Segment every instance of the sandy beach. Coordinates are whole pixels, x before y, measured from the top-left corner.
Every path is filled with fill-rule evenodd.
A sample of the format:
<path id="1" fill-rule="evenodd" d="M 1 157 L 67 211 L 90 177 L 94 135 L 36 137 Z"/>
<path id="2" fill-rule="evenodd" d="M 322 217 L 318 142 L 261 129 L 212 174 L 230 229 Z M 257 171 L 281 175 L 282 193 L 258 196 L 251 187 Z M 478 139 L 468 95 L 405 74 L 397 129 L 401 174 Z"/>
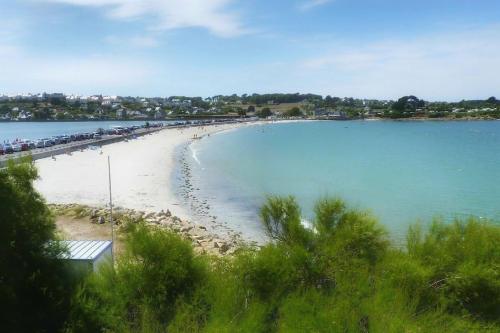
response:
<path id="1" fill-rule="evenodd" d="M 184 219 L 190 218 L 175 195 L 171 185 L 172 173 L 175 167 L 176 148 L 191 141 L 195 136 L 200 137 L 210 134 L 243 126 L 251 126 L 250 122 L 242 124 L 226 124 L 178 129 L 167 129 L 132 140 L 112 144 L 93 150 L 89 149 L 82 151 L 74 152 L 70 155 L 59 155 L 54 158 L 46 158 L 35 161 L 40 176 L 35 185 L 49 203 L 77 203 L 92 206 L 103 206 L 109 203 L 108 180 L 108 170 L 107 157 L 111 158 L 112 189 L 114 206 L 123 207 L 144 211 L 155 212 L 170 210 L 174 215 Z"/>

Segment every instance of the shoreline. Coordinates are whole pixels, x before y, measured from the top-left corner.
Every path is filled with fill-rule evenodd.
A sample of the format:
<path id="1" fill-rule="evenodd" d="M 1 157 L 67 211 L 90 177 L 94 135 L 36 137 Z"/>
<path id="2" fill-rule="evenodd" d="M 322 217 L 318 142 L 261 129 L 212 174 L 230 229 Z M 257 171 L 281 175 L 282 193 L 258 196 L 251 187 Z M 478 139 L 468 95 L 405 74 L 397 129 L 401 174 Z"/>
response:
<path id="1" fill-rule="evenodd" d="M 40 177 L 35 183 L 35 187 L 46 199 L 49 204 L 63 205 L 76 204 L 94 207 L 109 207 L 109 193 L 107 157 L 110 156 L 113 206 L 148 213 L 157 213 L 168 210 L 175 216 L 182 220 L 205 226 L 221 237 L 239 233 L 227 227 L 201 223 L 185 208 L 190 202 L 184 202 L 177 194 L 173 183 L 174 173 L 182 166 L 178 164 L 178 149 L 186 147 L 197 138 L 243 127 L 269 123 L 265 121 L 238 123 L 220 124 L 205 126 L 192 126 L 180 128 L 165 128 L 157 132 L 134 139 L 110 144 L 95 150 L 88 149 L 75 152 L 70 155 L 63 154 L 50 158 L 43 158 L 35 161 Z"/>
<path id="2" fill-rule="evenodd" d="M 178 205 L 170 190 L 170 177 L 174 169 L 175 157 L 175 148 L 192 140 L 195 135 L 210 134 L 225 129 L 248 125 L 244 123 L 233 123 L 197 127 L 193 126 L 181 128 L 165 128 L 160 131 L 142 136 L 132 140 L 116 142 L 96 149 L 86 149 L 74 152 L 70 155 L 66 154 L 42 158 L 35 161 L 39 171 L 40 179 L 36 181 L 35 186 L 46 198 L 49 203 L 77 203 L 101 206 L 109 203 L 107 157 L 110 156 L 113 199 L 114 205 L 134 209 L 140 209 L 148 212 L 159 211 L 173 208 L 177 216 L 185 215 L 173 206 Z M 167 200 L 157 200 L 156 195 L 160 195 Z"/>

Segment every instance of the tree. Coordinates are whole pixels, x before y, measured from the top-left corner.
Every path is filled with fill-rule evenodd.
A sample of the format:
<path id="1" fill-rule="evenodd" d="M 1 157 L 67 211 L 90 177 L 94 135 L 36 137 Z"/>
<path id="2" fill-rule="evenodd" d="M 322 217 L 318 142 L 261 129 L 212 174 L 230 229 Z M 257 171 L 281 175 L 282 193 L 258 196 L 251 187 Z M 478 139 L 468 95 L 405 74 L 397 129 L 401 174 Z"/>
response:
<path id="1" fill-rule="evenodd" d="M 255 112 L 255 107 L 254 105 L 250 105 L 249 107 L 248 105 L 247 112 L 248 113 Z"/>
<path id="2" fill-rule="evenodd" d="M 4 332 L 55 332 L 62 328 L 68 313 L 73 282 L 69 269 L 63 261 L 56 259 L 65 251 L 56 240 L 55 233 L 55 224 L 52 216 L 43 199 L 33 186 L 33 182 L 37 177 L 37 172 L 32 162 L 25 161 L 17 164 L 10 162 L 7 169 L 0 169 L 0 297 L 2 308 L 0 312 L 0 321 Z"/>
<path id="3" fill-rule="evenodd" d="M 34 114 L 34 118 L 37 119 L 41 120 L 45 120 L 49 119 L 52 113 L 50 109 L 46 107 L 45 107 L 38 111 L 35 111 Z"/>
<path id="4" fill-rule="evenodd" d="M 489 98 L 485 101 L 488 103 L 495 104 L 499 102 L 496 98 L 492 96 L 492 97 Z"/>
<path id="5" fill-rule="evenodd" d="M 236 110 L 239 116 L 246 116 L 246 112 L 243 108 L 239 107 L 237 107 Z"/>
<path id="6" fill-rule="evenodd" d="M 303 114 L 299 107 L 293 107 L 285 112 L 285 115 L 289 117 L 299 117 L 303 116 Z"/>
<path id="7" fill-rule="evenodd" d="M 266 118 L 272 115 L 270 108 L 266 107 L 264 107 L 257 113 L 258 117 L 262 118 Z"/>

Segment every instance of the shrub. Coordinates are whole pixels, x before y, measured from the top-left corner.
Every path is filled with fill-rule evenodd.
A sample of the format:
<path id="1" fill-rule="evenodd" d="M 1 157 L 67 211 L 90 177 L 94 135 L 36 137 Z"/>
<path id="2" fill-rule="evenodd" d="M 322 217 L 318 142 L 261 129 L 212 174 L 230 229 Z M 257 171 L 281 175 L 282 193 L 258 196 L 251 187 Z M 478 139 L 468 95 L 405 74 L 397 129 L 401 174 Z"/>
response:
<path id="1" fill-rule="evenodd" d="M 456 313 L 464 313 L 488 320 L 500 320 L 500 250 L 498 246 L 500 242 L 500 228 L 488 222 L 481 222 L 476 219 L 472 218 L 466 221 L 459 221 L 449 224 L 436 220 L 425 234 L 417 227 L 410 228 L 407 248 L 410 256 L 419 263 L 428 267 L 431 271 L 428 283 L 433 292 L 441 296 L 443 304 Z"/>
<path id="2" fill-rule="evenodd" d="M 198 284 L 203 282 L 205 274 L 205 266 L 202 260 L 194 256 L 192 246 L 177 235 L 164 230 L 153 229 L 140 224 L 129 232 L 126 242 L 126 252 L 118 262 L 114 271 L 111 267 L 101 273 L 90 278 L 83 290 L 76 298 L 76 307 L 71 326 L 85 331 L 95 327 L 106 327 L 112 330 L 143 327 L 147 324 L 153 327 L 164 327 L 175 315 L 177 302 L 184 297 L 189 297 L 195 291 Z M 88 321 L 92 314 L 97 315 L 95 319 Z M 97 313 L 93 312 L 98 308 Z"/>
<path id="3" fill-rule="evenodd" d="M 41 196 L 33 187 L 33 182 L 37 177 L 37 172 L 32 162 L 28 160 L 24 160 L 19 163 L 10 162 L 7 169 L 0 169 L 0 297 L 2 309 L 0 313 L 0 321 L 4 332 L 54 332 L 62 327 L 68 313 L 70 298 L 75 281 L 70 269 L 63 261 L 57 260 L 64 252 L 64 248 L 56 241 L 55 224 L 50 212 Z"/>

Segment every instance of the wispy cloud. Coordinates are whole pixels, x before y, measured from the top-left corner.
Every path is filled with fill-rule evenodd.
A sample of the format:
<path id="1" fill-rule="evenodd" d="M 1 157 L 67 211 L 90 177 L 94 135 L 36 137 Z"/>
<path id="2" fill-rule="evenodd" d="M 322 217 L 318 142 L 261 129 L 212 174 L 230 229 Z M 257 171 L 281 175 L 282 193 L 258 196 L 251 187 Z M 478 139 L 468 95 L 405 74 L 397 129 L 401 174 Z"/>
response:
<path id="1" fill-rule="evenodd" d="M 34 56 L 24 52 L 17 52 L 16 57 L 0 55 L 0 91 L 8 93 L 31 92 L 51 91 L 89 93 L 111 93 L 128 89 L 140 91 L 154 73 L 150 65 L 142 61 L 121 56 L 121 57 L 100 55 L 73 57 L 44 57 Z"/>
<path id="2" fill-rule="evenodd" d="M 154 35 L 135 35 L 130 37 L 128 36 L 108 35 L 103 40 L 107 43 L 114 45 L 122 45 L 131 46 L 135 48 L 149 48 L 156 47 L 160 45 L 158 38 L 158 36 Z"/>
<path id="3" fill-rule="evenodd" d="M 394 97 L 410 93 L 418 94 L 426 98 L 435 99 L 474 98 L 495 93 L 496 87 L 500 86 L 500 78 L 494 69 L 500 68 L 500 46 L 491 42 L 500 39 L 500 25 L 481 28 L 473 28 L 447 32 L 436 33 L 431 36 L 402 40 L 390 40 L 374 42 L 359 46 L 351 46 L 340 43 L 328 51 L 324 51 L 322 55 L 306 59 L 299 66 L 304 73 L 316 75 L 315 85 L 321 85 L 321 93 L 337 93 L 342 92 L 348 95 L 358 91 L 358 96 L 385 97 Z"/>
<path id="4" fill-rule="evenodd" d="M 325 5 L 333 1 L 334 0 L 308 0 L 304 2 L 303 2 L 298 6 L 299 10 L 305 11 L 321 6 Z"/>
<path id="5" fill-rule="evenodd" d="M 207 29 L 213 34 L 222 37 L 232 37 L 244 34 L 249 31 L 244 27 L 239 14 L 229 8 L 232 4 L 234 0 L 144 0 L 140 1 L 136 0 L 38 0 L 40 1 L 70 5 L 103 8 L 107 16 L 113 19 L 122 20 L 147 19 L 148 23 L 153 22 L 149 27 L 154 30 L 167 30 L 183 28 L 190 28 L 194 27 Z"/>

